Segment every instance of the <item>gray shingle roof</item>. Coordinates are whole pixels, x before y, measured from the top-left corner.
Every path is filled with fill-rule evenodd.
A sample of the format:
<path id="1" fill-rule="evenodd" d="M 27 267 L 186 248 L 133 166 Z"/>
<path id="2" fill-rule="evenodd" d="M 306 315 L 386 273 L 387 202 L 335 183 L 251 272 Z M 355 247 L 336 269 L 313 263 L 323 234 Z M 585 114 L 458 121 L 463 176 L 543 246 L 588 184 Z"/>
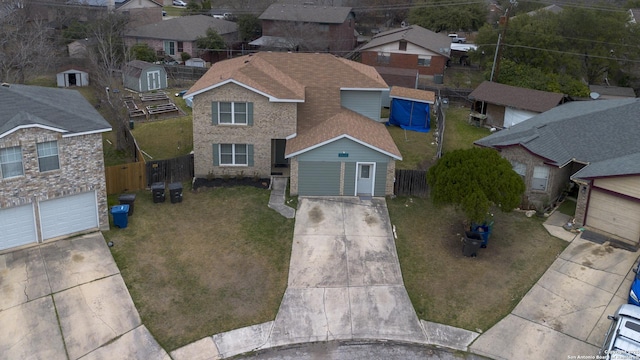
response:
<path id="1" fill-rule="evenodd" d="M 26 127 L 36 125 L 58 129 L 66 135 L 77 133 L 98 132 L 111 131 L 111 126 L 80 93 L 74 90 L 12 84 L 8 87 L 0 86 L 0 138 L 18 127 Z"/>
<path id="2" fill-rule="evenodd" d="M 382 32 L 373 37 L 370 42 L 364 45 L 360 50 L 363 51 L 383 45 L 396 42 L 401 40 L 405 40 L 410 43 L 428 50 L 444 55 L 448 57 L 450 53 L 451 44 L 451 40 L 445 33 L 437 33 L 421 27 L 417 25 L 413 25 L 405 27 Z"/>
<path id="3" fill-rule="evenodd" d="M 216 19 L 210 16 L 202 15 L 194 15 L 192 16 L 183 16 L 161 21 L 157 23 L 149 24 L 141 26 L 126 32 L 125 37 L 131 37 L 181 41 L 194 41 L 199 37 L 205 36 L 208 28 L 212 28 L 220 35 L 237 32 L 237 24 L 232 22 L 221 19 Z"/>
<path id="4" fill-rule="evenodd" d="M 328 23 L 341 24 L 347 19 L 351 12 L 352 7 L 333 7 L 327 6 L 305 5 L 274 3 L 267 8 L 258 18 L 262 20 L 289 21 L 296 21 L 314 23 Z"/>
<path id="5" fill-rule="evenodd" d="M 579 172 L 575 177 L 597 177 L 640 173 L 640 116 L 640 99 L 615 99 L 614 100 L 576 101 L 567 103 L 535 116 L 508 129 L 497 132 L 475 142 L 477 145 L 496 148 L 512 146 L 522 146 L 532 153 L 544 158 L 552 165 L 562 166 L 573 160 L 590 164 Z"/>
<path id="6" fill-rule="evenodd" d="M 517 109 L 538 112 L 544 112 L 560 104 L 565 98 L 564 94 L 536 90 L 512 86 L 488 81 L 484 81 L 469 94 L 469 99 L 486 102 L 499 105 L 512 107 Z"/>

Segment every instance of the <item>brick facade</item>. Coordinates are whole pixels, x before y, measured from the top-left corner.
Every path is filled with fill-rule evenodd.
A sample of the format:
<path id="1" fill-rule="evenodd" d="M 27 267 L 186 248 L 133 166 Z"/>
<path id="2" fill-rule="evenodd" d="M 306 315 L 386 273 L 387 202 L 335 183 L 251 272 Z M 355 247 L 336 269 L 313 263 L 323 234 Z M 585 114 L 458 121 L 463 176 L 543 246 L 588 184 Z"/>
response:
<path id="1" fill-rule="evenodd" d="M 215 177 L 240 175 L 250 177 L 256 176 L 263 177 L 269 177 L 271 173 L 272 162 L 272 139 L 284 139 L 296 132 L 297 103 L 279 103 L 269 102 L 268 98 L 233 83 L 229 83 L 203 93 L 194 97 L 193 117 L 194 121 L 194 169 L 196 177 L 216 176 Z M 212 108 L 211 103 L 220 101 L 239 102 L 253 102 L 253 125 L 212 125 Z M 213 143 L 253 144 L 254 166 L 213 166 Z"/>
<path id="2" fill-rule="evenodd" d="M 386 182 L 385 195 L 393 195 L 394 193 L 395 175 L 395 162 L 397 162 L 393 159 L 390 159 L 388 163 L 387 164 L 387 173 Z"/>
<path id="3" fill-rule="evenodd" d="M 384 67 L 404 69 L 416 69 L 420 75 L 430 75 L 443 74 L 448 59 L 443 56 L 432 55 L 430 65 L 428 66 L 418 66 L 418 54 L 390 52 L 389 63 L 382 63 L 378 61 L 378 51 L 364 51 L 361 55 L 361 59 L 362 63 L 368 65 L 376 67 Z"/>
<path id="4" fill-rule="evenodd" d="M 21 146 L 24 175 L 6 179 L 0 179 L 0 208 L 6 208 L 43 201 L 90 191 L 96 191 L 98 203 L 99 226 L 101 230 L 109 230 L 109 224 L 102 140 L 101 134 L 91 134 L 68 137 L 64 137 L 59 133 L 53 131 L 37 128 L 29 128 L 16 131 L 0 139 L 0 148 Z M 37 149 L 36 143 L 57 141 L 60 169 L 44 172 L 39 172 Z"/>

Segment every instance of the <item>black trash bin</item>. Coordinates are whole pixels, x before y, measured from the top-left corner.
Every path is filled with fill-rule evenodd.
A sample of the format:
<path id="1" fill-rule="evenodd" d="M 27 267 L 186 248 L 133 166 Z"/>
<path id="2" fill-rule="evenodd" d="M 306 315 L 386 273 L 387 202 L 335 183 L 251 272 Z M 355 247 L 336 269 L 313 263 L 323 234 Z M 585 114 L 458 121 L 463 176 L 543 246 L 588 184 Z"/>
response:
<path id="1" fill-rule="evenodd" d="M 162 182 L 156 182 L 151 185 L 152 194 L 154 203 L 160 203 L 165 201 L 165 184 Z"/>
<path id="2" fill-rule="evenodd" d="M 463 238 L 463 255 L 469 257 L 476 257 L 477 253 L 481 246 L 483 240 L 481 235 L 475 232 L 465 231 L 465 238 Z"/>
<path id="3" fill-rule="evenodd" d="M 134 212 L 134 204 L 136 196 L 136 194 L 121 194 L 118 199 L 119 199 L 119 204 L 122 205 L 124 204 L 129 205 L 128 216 L 132 216 Z"/>
<path id="4" fill-rule="evenodd" d="M 182 202 L 182 184 L 180 183 L 170 183 L 168 186 L 170 197 L 171 203 L 177 203 Z"/>

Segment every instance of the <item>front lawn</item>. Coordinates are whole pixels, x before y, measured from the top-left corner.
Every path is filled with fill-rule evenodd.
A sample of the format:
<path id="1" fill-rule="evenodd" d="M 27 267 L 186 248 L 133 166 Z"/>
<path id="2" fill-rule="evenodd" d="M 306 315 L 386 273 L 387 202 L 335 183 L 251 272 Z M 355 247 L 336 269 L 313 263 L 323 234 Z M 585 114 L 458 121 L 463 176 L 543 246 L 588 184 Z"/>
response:
<path id="1" fill-rule="evenodd" d="M 294 220 L 285 218 L 267 207 L 270 191 L 251 187 L 234 187 L 210 189 L 196 193 L 189 190 L 190 185 L 186 184 L 182 203 L 172 204 L 168 197 L 165 203 L 153 203 L 149 191 L 138 191 L 134 206 L 134 213 L 129 219 L 128 227 L 124 229 L 112 228 L 104 234 L 107 241 L 113 241 L 112 253 L 144 323 L 161 345 L 169 351 L 205 337 L 230 330 L 274 320 L 286 287 L 293 233 Z M 110 197 L 110 205 L 118 200 L 114 197 Z"/>
<path id="2" fill-rule="evenodd" d="M 498 211 L 495 215 L 495 224 L 486 249 L 481 249 L 475 258 L 463 256 L 461 239 L 464 234 L 464 216 L 451 207 L 435 208 L 429 199 L 399 197 L 387 201 L 392 223 L 396 226 L 398 238 L 396 243 L 405 285 L 419 318 L 475 331 L 485 331 L 508 314 L 535 283 L 568 244 L 564 241 L 549 235 L 541 224 L 543 219 L 525 217 L 523 213 L 515 212 L 504 214 Z"/>

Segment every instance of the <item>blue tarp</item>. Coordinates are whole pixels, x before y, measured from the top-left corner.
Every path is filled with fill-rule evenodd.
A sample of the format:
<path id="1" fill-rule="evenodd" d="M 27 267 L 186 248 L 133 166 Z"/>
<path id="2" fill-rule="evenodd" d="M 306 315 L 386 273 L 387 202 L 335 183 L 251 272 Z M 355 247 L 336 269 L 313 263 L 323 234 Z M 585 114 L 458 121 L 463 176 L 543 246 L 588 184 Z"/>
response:
<path id="1" fill-rule="evenodd" d="M 404 129 L 420 132 L 430 132 L 430 105 L 427 103 L 413 101 L 393 98 L 391 104 L 391 111 L 389 120 L 389 124 L 399 126 Z"/>

